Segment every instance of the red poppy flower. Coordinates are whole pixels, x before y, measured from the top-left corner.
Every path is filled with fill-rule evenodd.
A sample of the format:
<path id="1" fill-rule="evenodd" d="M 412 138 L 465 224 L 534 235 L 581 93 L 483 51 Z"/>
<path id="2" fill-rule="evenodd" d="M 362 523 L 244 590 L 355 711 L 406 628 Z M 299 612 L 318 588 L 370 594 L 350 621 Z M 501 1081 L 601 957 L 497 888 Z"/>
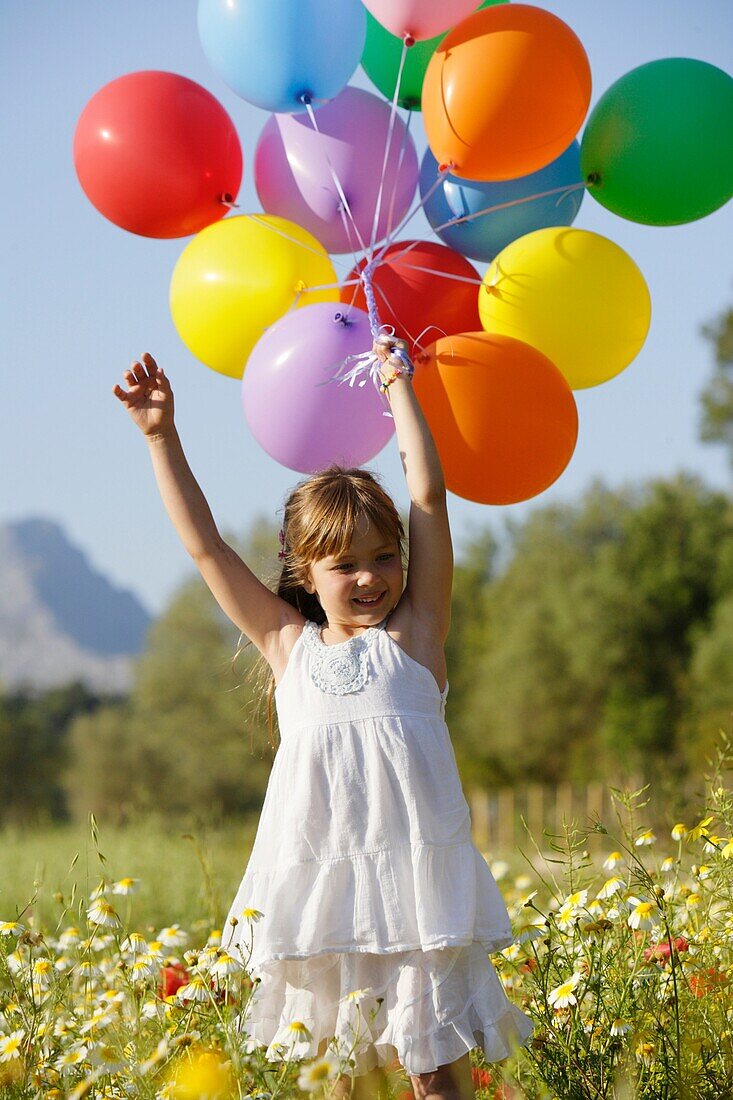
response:
<path id="1" fill-rule="evenodd" d="M 172 964 L 162 967 L 159 975 L 158 990 L 159 997 L 164 998 L 174 995 L 179 989 L 190 981 L 190 976 L 187 970 L 180 963 L 172 963 Z"/>
<path id="2" fill-rule="evenodd" d="M 714 967 L 699 970 L 691 974 L 689 978 L 690 989 L 696 997 L 700 997 L 710 992 L 727 985 L 729 980 L 727 975 L 722 971 Z"/>

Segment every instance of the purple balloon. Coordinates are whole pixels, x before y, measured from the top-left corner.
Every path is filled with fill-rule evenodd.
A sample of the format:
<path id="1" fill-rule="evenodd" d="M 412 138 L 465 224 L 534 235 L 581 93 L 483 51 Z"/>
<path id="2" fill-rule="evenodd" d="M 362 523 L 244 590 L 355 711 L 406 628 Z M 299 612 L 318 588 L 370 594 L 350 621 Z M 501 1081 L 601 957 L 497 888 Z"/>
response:
<path id="1" fill-rule="evenodd" d="M 333 462 L 356 467 L 372 459 L 394 433 L 394 420 L 382 414 L 389 408 L 369 378 L 364 386 L 330 381 L 347 356 L 371 350 L 372 338 L 366 312 L 334 303 L 317 303 L 292 311 L 273 324 L 258 341 L 249 358 L 242 380 L 242 395 L 245 417 L 256 440 L 278 463 L 298 472 L 311 473 Z"/>
<path id="2" fill-rule="evenodd" d="M 307 228 L 331 253 L 362 252 L 370 245 L 377 203 L 379 207 L 376 240 L 381 240 L 406 215 L 415 192 L 418 176 L 417 154 L 412 138 L 398 114 L 394 118 L 381 201 L 378 197 L 390 121 L 390 105 L 372 93 L 349 86 L 315 111 L 316 131 L 307 113 L 272 115 L 262 130 L 254 157 L 254 178 L 258 195 L 266 213 L 281 215 Z M 343 207 L 339 187 L 345 196 L 351 216 Z"/>

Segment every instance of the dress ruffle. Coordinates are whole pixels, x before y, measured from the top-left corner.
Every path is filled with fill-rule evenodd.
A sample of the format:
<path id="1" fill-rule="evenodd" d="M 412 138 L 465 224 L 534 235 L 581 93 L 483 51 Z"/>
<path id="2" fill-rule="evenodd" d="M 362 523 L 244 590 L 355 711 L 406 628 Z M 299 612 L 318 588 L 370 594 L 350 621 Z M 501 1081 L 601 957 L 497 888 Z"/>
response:
<path id="1" fill-rule="evenodd" d="M 232 952 L 242 942 L 243 961 L 255 977 L 267 962 L 345 952 L 392 954 L 420 948 L 424 950 L 481 943 L 486 951 L 499 951 L 514 942 L 508 913 L 499 889 L 481 853 L 471 841 L 447 846 L 403 844 L 379 851 L 354 853 L 346 857 L 275 866 L 270 870 L 249 867 L 229 912 L 239 920 L 225 946 Z M 249 927 L 241 915 L 245 907 L 259 910 L 264 915 L 253 927 L 252 955 L 247 956 Z"/>
<path id="2" fill-rule="evenodd" d="M 507 1057 L 533 1033 L 532 1021 L 507 999 L 499 978 L 482 944 L 383 955 L 355 952 L 334 953 L 313 958 L 271 961 L 265 965 L 241 1028 L 257 1046 L 265 1046 L 268 1060 L 315 1057 L 324 1038 L 341 1058 L 353 1058 L 353 1073 L 359 1075 L 398 1059 L 408 1074 L 427 1073 L 456 1060 L 478 1045 L 491 1063 Z M 306 1025 L 308 1032 L 290 1027 L 295 1022 Z"/>

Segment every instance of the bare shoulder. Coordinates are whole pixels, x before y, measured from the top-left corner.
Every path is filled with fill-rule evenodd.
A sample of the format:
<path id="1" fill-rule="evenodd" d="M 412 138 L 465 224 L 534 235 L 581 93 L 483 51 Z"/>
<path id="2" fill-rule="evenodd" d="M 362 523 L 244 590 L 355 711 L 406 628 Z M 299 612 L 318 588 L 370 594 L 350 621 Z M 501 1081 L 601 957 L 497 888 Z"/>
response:
<path id="1" fill-rule="evenodd" d="M 439 686 L 444 685 L 447 677 L 447 666 L 444 646 L 445 640 L 429 616 L 422 616 L 414 610 L 408 597 L 404 594 L 389 617 L 386 627 L 387 632 L 394 640 L 412 659 L 425 666 L 434 676 Z"/>

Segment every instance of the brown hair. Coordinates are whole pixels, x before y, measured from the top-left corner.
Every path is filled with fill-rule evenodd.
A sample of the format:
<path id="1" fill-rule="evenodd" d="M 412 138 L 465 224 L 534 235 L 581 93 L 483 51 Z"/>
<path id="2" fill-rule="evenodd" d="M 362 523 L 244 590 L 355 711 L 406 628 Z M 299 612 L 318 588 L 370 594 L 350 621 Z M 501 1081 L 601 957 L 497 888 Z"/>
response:
<path id="1" fill-rule="evenodd" d="M 326 617 L 317 596 L 307 592 L 304 586 L 309 566 L 327 556 L 344 554 L 350 545 L 360 521 L 365 518 L 388 540 L 397 542 L 404 570 L 406 562 L 404 525 L 392 500 L 374 474 L 364 468 L 347 468 L 334 464 L 298 483 L 288 496 L 284 505 L 282 529 L 284 536 L 282 568 L 273 590 L 306 618 L 324 624 Z M 274 736 L 274 700 L 275 678 L 263 654 L 252 667 L 251 675 L 267 705 L 268 735 L 272 749 L 277 748 Z M 236 656 L 247 646 L 238 648 Z"/>

